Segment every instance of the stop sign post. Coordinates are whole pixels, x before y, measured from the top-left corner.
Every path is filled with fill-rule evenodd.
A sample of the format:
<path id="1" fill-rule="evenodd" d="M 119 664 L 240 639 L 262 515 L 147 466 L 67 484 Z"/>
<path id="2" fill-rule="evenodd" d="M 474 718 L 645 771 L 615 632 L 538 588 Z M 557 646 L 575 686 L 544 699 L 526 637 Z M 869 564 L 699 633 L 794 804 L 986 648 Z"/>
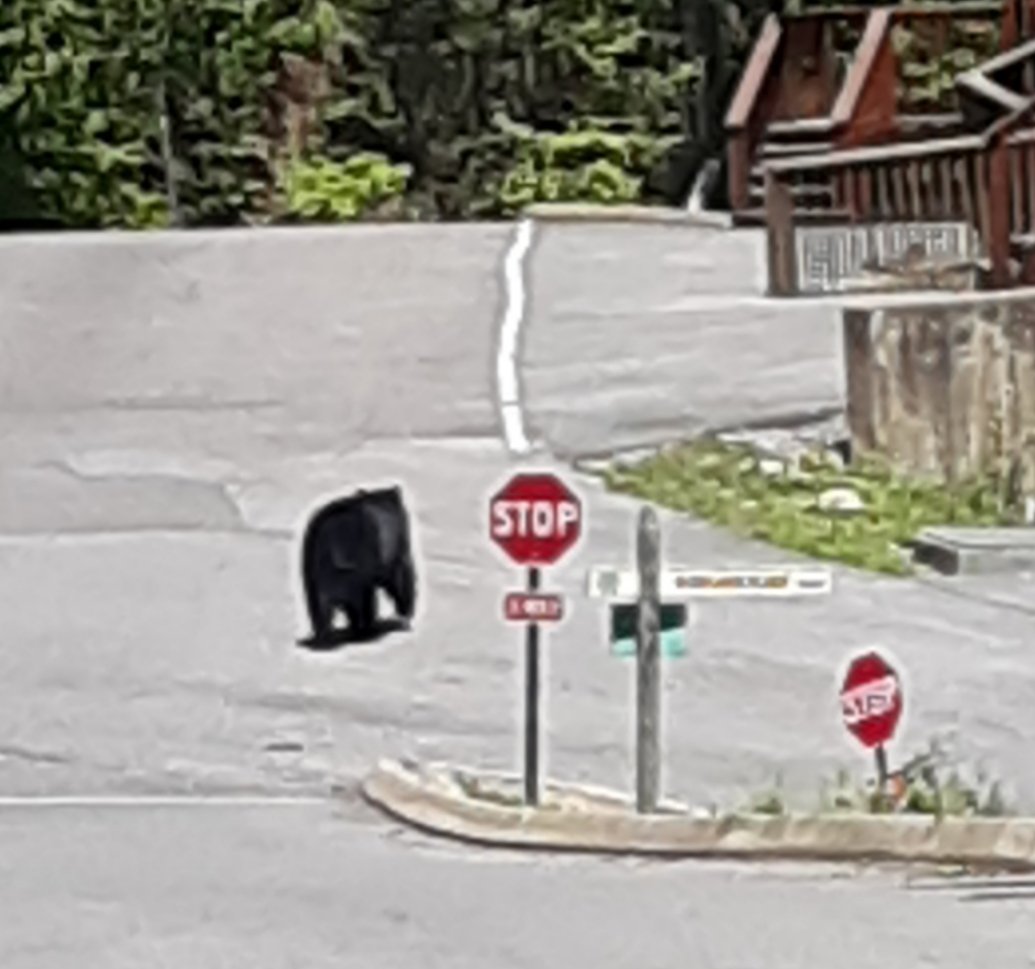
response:
<path id="1" fill-rule="evenodd" d="M 540 591 L 541 567 L 557 563 L 579 540 L 582 530 L 582 501 L 558 477 L 550 473 L 524 472 L 515 475 L 491 498 L 489 509 L 489 535 L 511 561 L 527 569 L 527 596 L 521 601 L 556 601 L 555 610 L 560 608 L 560 597 L 546 597 Z M 525 803 L 531 805 L 538 804 L 539 666 L 540 619 L 544 617 L 533 609 L 513 610 L 508 609 L 507 616 L 526 621 L 525 732 L 524 783 Z M 515 592 L 507 598 L 514 603 Z"/>
<path id="2" fill-rule="evenodd" d="M 885 791 L 888 775 L 885 746 L 893 737 L 900 721 L 903 709 L 903 697 L 899 675 L 892 665 L 876 651 L 870 651 L 852 658 L 839 691 L 844 725 L 864 747 L 874 750 L 880 790 Z"/>

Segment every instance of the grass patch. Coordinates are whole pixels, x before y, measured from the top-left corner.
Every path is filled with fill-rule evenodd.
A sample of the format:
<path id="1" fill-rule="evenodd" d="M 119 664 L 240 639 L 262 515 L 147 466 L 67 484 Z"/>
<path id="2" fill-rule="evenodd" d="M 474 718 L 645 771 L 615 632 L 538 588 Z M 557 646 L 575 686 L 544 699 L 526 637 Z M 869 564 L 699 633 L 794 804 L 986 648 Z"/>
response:
<path id="1" fill-rule="evenodd" d="M 879 573 L 903 575 L 913 571 L 902 552 L 923 528 L 941 525 L 984 526 L 1020 524 L 1020 510 L 1004 498 L 1007 484 L 994 475 L 948 487 L 936 482 L 907 479 L 876 459 L 861 459 L 842 469 L 829 456 L 816 452 L 776 473 L 747 446 L 708 439 L 674 447 L 634 465 L 606 469 L 602 474 L 609 490 L 635 496 L 674 510 L 687 512 L 745 536 L 818 559 L 835 561 Z M 859 496 L 865 509 L 849 515 L 817 509 L 819 495 L 832 488 L 849 488 Z"/>
<path id="2" fill-rule="evenodd" d="M 822 784 L 818 806 L 820 813 L 917 814 L 938 817 L 971 817 L 1004 818 L 1016 813 L 1006 801 L 1002 784 L 983 771 L 969 771 L 952 764 L 949 758 L 936 742 L 931 742 L 928 749 L 913 757 L 891 775 L 888 788 L 882 795 L 873 779 L 862 781 L 852 778 L 848 771 L 841 771 L 833 781 Z M 755 795 L 744 808 L 749 812 L 781 816 L 788 813 L 782 777 L 777 777 L 771 787 Z"/>

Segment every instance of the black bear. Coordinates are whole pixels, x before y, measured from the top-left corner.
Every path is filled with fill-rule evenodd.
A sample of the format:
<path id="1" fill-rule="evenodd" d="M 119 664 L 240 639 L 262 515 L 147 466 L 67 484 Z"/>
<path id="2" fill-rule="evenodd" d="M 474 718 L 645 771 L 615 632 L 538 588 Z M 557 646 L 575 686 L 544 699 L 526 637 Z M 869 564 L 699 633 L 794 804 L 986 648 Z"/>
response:
<path id="1" fill-rule="evenodd" d="M 305 596 L 315 643 L 328 641 L 332 634 L 336 611 L 340 609 L 347 617 L 350 637 L 365 638 L 373 634 L 377 625 L 377 589 L 383 589 L 393 601 L 397 615 L 407 623 L 413 618 L 416 602 L 416 573 L 411 545 L 409 520 L 401 489 L 394 486 L 372 491 L 361 490 L 323 505 L 312 515 L 304 533 L 302 552 L 302 573 Z"/>

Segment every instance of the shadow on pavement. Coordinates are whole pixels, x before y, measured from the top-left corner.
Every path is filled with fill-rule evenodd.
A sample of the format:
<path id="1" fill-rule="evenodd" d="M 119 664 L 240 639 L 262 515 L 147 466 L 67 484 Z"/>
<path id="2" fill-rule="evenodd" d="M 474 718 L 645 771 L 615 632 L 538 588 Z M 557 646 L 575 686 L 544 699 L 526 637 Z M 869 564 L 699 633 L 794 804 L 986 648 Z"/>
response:
<path id="1" fill-rule="evenodd" d="M 976 892 L 964 895 L 960 898 L 960 902 L 971 903 L 979 903 L 1026 900 L 1035 901 L 1035 890 L 1016 890 L 1014 891 L 996 891 Z"/>
<path id="2" fill-rule="evenodd" d="M 346 627 L 335 631 L 329 636 L 318 638 L 312 636 L 297 640 L 295 645 L 315 652 L 324 652 L 335 651 L 350 645 L 372 645 L 380 642 L 387 636 L 393 633 L 409 631 L 411 624 L 398 618 L 378 619 L 367 633 L 360 634 Z"/>
<path id="3" fill-rule="evenodd" d="M 934 883 L 911 883 L 909 887 L 911 891 L 931 892 L 950 892 L 959 894 L 959 901 L 969 903 L 985 903 L 999 901 L 1035 900 L 1035 880 L 1028 878 L 1018 878 L 1002 877 L 996 878 L 948 880 Z"/>

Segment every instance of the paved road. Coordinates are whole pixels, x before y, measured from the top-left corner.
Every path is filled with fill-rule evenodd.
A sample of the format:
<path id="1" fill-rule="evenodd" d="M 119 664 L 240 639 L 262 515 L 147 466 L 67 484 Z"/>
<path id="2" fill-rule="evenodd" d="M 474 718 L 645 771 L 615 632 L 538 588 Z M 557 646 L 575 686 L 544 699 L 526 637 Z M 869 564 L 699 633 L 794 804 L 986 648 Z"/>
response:
<path id="1" fill-rule="evenodd" d="M 843 405 L 843 382 L 838 311 L 827 302 L 763 300 L 764 237 L 759 233 L 627 225 L 609 227 L 542 224 L 537 228 L 528 273 L 531 298 L 522 364 L 530 429 L 562 457 L 665 441 L 711 429 L 776 417 L 795 419 L 822 415 Z"/>
<path id="2" fill-rule="evenodd" d="M 814 965 L 820 952 L 851 969 L 877 964 L 862 939 L 868 923 L 890 925 L 880 965 L 971 965 L 982 926 L 981 955 L 1003 966 L 1026 966 L 1025 902 L 963 906 L 959 892 L 913 896 L 890 874 L 832 883 L 827 869 L 795 870 L 793 877 L 721 866 L 625 866 L 580 860 L 533 862 L 414 845 L 352 802 L 332 821 L 326 805 L 240 809 L 13 806 L 1 798 L 190 795 L 323 797 L 331 780 L 352 786 L 376 756 L 414 754 L 509 768 L 517 755 L 518 635 L 498 622 L 500 593 L 518 576 L 484 545 L 484 499 L 515 463 L 501 447 L 493 368 L 504 297 L 499 275 L 512 227 L 457 227 L 0 241 L 0 623 L 6 643 L 0 659 L 1 964 L 6 967 L 93 965 L 319 966 L 347 955 L 370 967 L 410 966 L 419 950 L 431 965 L 518 967 L 592 959 L 603 965 L 695 963 L 723 967 Z M 697 802 L 736 803 L 783 771 L 792 798 L 808 804 L 821 778 L 862 761 L 839 734 L 830 690 L 847 649 L 879 640 L 904 659 L 910 678 L 906 747 L 922 746 L 933 731 L 957 731 L 964 757 L 989 760 L 1030 803 L 1034 795 L 1030 614 L 921 586 L 844 574 L 830 602 L 710 605 L 697 615 L 691 659 L 666 670 L 668 791 Z M 550 228 L 538 236 L 530 267 L 533 295 L 521 352 L 530 425 L 560 455 L 650 438 L 669 430 L 837 405 L 837 333 L 829 307 L 763 309 L 752 268 L 758 237 L 700 231 Z M 417 631 L 378 645 L 318 656 L 293 646 L 303 629 L 293 534 L 314 502 L 355 485 L 403 481 L 417 522 L 423 584 Z M 548 768 L 562 776 L 628 784 L 630 666 L 605 655 L 599 610 L 575 597 L 572 618 L 548 645 Z M 635 506 L 584 481 L 591 526 L 584 547 L 547 582 L 577 595 L 585 565 L 629 556 Z M 665 514 L 666 554 L 691 564 L 775 560 L 775 553 Z M 643 268 L 652 249 L 672 257 L 667 271 Z M 687 350 L 684 330 L 707 336 Z"/>
<path id="3" fill-rule="evenodd" d="M 27 969 L 88 965 L 97 969 L 271 967 L 411 969 L 414 965 L 463 969 L 590 965 L 613 969 L 641 966 L 691 966 L 709 969 L 789 969 L 836 964 L 865 969 L 899 966 L 968 969 L 986 963 L 1018 969 L 1035 965 L 1030 923 L 1033 885 L 948 886 L 931 876 L 908 886 L 900 874 L 776 866 L 765 869 L 723 864 L 702 867 L 568 858 L 538 859 L 512 854 L 474 856 L 466 850 L 424 841 L 372 819 L 319 807 L 294 806 L 271 809 L 232 808 L 122 809 L 114 814 L 88 811 L 7 812 L 0 823 L 0 897 L 5 915 L 0 944 L 4 965 Z"/>

